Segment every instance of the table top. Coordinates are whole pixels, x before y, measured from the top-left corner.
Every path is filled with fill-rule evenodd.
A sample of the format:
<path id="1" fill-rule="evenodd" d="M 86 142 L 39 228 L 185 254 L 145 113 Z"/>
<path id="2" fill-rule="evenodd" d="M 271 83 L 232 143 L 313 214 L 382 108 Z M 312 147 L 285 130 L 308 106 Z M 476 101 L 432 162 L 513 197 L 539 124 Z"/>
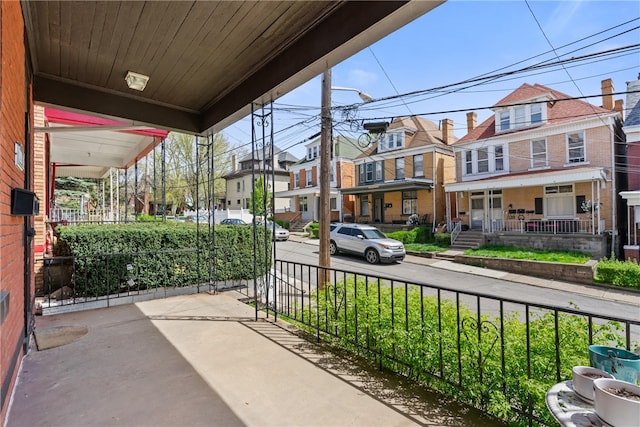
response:
<path id="1" fill-rule="evenodd" d="M 568 427 L 609 427 L 596 414 L 593 404 L 586 401 L 579 397 L 573 388 L 573 382 L 569 380 L 554 385 L 546 394 L 546 403 L 549 410 L 557 421 L 563 426 Z"/>

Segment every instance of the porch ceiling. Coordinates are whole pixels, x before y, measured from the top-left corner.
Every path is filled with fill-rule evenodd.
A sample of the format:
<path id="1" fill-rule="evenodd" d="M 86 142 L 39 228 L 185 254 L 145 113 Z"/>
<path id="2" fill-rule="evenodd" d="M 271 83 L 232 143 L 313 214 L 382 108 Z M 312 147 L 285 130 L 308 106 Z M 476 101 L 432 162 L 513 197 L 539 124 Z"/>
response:
<path id="1" fill-rule="evenodd" d="M 250 103 L 265 103 L 275 99 L 439 5 L 445 1 L 109 1 L 23 1 L 22 6 L 33 76 L 33 98 L 36 103 L 102 116 L 129 120 L 132 125 L 140 124 L 197 134 L 219 131 L 250 113 Z M 128 70 L 151 77 L 144 92 L 128 89 L 124 78 Z"/>
<path id="2" fill-rule="evenodd" d="M 606 173 L 603 167 L 583 167 L 578 168 L 548 171 L 541 172 L 539 171 L 528 174 L 510 175 L 501 176 L 496 178 L 465 182 L 445 184 L 445 192 L 470 191 L 477 191 L 497 189 L 516 188 L 558 184 L 566 184 L 578 182 L 606 181 Z"/>

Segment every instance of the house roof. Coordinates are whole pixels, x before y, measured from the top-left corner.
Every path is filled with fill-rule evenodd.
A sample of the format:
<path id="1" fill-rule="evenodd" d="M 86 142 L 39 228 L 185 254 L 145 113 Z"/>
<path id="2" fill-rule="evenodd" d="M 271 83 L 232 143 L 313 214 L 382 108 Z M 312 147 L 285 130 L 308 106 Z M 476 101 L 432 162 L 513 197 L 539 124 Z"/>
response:
<path id="1" fill-rule="evenodd" d="M 612 114 L 613 112 L 604 108 L 596 106 L 581 100 L 573 99 L 568 95 L 543 85 L 537 84 L 531 85 L 526 83 L 496 103 L 493 108 L 497 108 L 529 101 L 538 98 L 545 97 L 550 100 L 546 103 L 547 109 L 547 121 L 535 127 L 544 127 L 551 126 L 606 114 Z M 460 144 L 471 141 L 487 139 L 496 136 L 495 125 L 495 114 L 491 116 L 456 142 L 454 144 Z M 521 128 L 510 132 L 501 132 L 500 135 L 509 134 L 532 128 Z"/>
<path id="2" fill-rule="evenodd" d="M 405 133 L 405 144 L 404 149 L 435 145 L 445 145 L 441 127 L 432 121 L 418 116 L 412 116 L 410 117 L 401 117 L 393 119 L 387 129 L 387 133 L 403 128 L 407 130 Z M 369 157 L 378 153 L 378 144 L 374 143 L 361 154 L 357 158 L 359 159 Z"/>
<path id="3" fill-rule="evenodd" d="M 194 134 L 206 134 L 218 132 L 251 112 L 252 106 L 267 104 L 436 7 L 445 1 L 346 1 L 324 0 L 302 1 L 284 0 L 262 1 L 189 0 L 179 1 L 81 1 L 49 0 L 20 2 L 24 23 L 28 59 L 33 75 L 33 99 L 35 103 L 103 117 L 125 119 L 136 123 Z M 148 84 L 143 92 L 127 88 L 124 75 L 129 71 L 149 76 Z"/>
<path id="4" fill-rule="evenodd" d="M 627 93 L 626 112 L 626 116 L 624 120 L 624 126 L 627 127 L 636 126 L 640 126 L 640 78 L 638 80 L 627 82 Z"/>

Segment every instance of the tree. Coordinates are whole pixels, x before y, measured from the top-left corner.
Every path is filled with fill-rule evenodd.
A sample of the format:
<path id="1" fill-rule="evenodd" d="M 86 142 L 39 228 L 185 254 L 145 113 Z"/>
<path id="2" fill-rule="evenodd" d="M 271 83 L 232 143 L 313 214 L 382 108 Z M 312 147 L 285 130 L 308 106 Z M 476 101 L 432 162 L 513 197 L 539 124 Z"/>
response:
<path id="1" fill-rule="evenodd" d="M 260 216 L 265 218 L 270 214 L 271 210 L 271 200 L 268 193 L 265 185 L 265 181 L 264 176 L 259 176 L 255 181 L 253 190 L 252 195 L 252 202 L 250 207 L 250 211 L 255 217 Z"/>
<path id="2" fill-rule="evenodd" d="M 96 201 L 96 181 L 69 176 L 67 177 L 57 177 L 55 180 L 55 203 L 57 208 L 72 209 L 79 209 L 82 202 L 87 202 L 87 206 Z"/>

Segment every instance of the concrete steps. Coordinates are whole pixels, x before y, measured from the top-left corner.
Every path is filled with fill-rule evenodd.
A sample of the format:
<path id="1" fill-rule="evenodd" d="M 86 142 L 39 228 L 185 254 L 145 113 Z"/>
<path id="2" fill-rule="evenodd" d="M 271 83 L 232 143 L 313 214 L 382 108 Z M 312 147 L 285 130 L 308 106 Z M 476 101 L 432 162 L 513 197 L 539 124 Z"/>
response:
<path id="1" fill-rule="evenodd" d="M 462 231 L 458 236 L 455 241 L 450 247 L 450 250 L 463 251 L 469 249 L 475 249 L 483 245 L 484 245 L 484 234 L 480 231 Z"/>

